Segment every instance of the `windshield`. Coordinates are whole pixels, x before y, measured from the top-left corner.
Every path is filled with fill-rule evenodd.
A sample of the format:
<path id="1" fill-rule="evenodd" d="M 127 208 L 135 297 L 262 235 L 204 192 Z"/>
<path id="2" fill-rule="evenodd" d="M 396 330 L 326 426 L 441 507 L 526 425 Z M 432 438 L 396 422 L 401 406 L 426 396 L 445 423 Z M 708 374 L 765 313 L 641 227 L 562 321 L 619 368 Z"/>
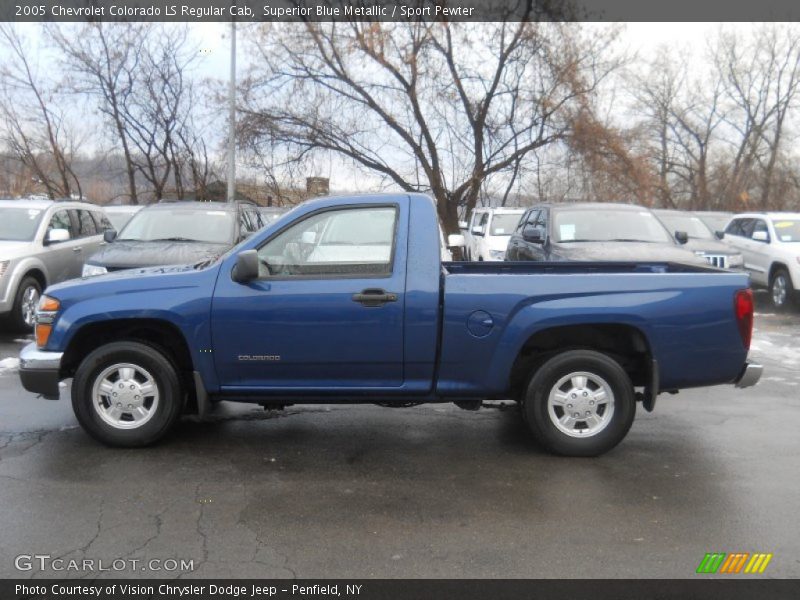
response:
<path id="1" fill-rule="evenodd" d="M 132 218 L 135 213 L 129 212 L 114 212 L 106 209 L 106 215 L 116 231 L 121 231 L 125 224 Z"/>
<path id="2" fill-rule="evenodd" d="M 777 220 L 773 223 L 777 238 L 782 242 L 800 242 L 800 220 L 794 219 L 784 219 L 780 220 Z"/>
<path id="3" fill-rule="evenodd" d="M 624 210 L 610 208 L 594 210 L 555 210 L 553 233 L 555 241 L 567 243 L 584 241 L 588 242 L 603 241 L 648 242 L 672 243 L 671 237 L 653 214 L 648 211 Z"/>
<path id="4" fill-rule="evenodd" d="M 0 209 L 0 240 L 7 241 L 29 241 L 33 240 L 41 220 L 44 213 L 43 209 L 8 207 L 4 207 Z"/>
<path id="5" fill-rule="evenodd" d="M 677 231 L 681 231 L 686 232 L 689 238 L 710 240 L 715 238 L 713 234 L 700 218 L 689 215 L 663 214 L 659 214 L 658 217 L 661 221 L 673 235 Z"/>
<path id="6" fill-rule="evenodd" d="M 495 214 L 491 220 L 490 235 L 495 236 L 510 236 L 517 226 L 523 213 L 517 214 Z"/>
<path id="7" fill-rule="evenodd" d="M 118 240 L 147 241 L 183 241 L 228 244 L 233 242 L 234 214 L 228 211 L 175 208 L 173 209 L 143 210 L 134 215 L 120 233 Z"/>
<path id="8" fill-rule="evenodd" d="M 732 216 L 728 214 L 699 215 L 699 218 L 713 231 L 724 231 Z"/>

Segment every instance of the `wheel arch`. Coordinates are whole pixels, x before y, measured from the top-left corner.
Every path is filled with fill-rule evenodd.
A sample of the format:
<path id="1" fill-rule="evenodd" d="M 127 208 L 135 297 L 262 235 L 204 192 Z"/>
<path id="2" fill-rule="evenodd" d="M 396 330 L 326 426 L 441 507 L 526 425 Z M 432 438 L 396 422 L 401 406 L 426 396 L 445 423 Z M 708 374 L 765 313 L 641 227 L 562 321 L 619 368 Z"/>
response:
<path id="1" fill-rule="evenodd" d="M 88 354 L 101 345 L 115 341 L 126 340 L 138 341 L 158 348 L 166 353 L 176 366 L 187 384 L 192 381 L 193 359 L 187 342 L 181 330 L 174 324 L 166 320 L 154 318 L 132 318 L 107 321 L 95 321 L 81 326 L 71 338 L 63 354 L 61 366 L 62 376 L 69 377 L 73 375 L 81 362 Z"/>
<path id="2" fill-rule="evenodd" d="M 786 271 L 794 288 L 796 283 L 792 280 L 792 275 L 788 265 L 781 261 L 773 261 L 770 267 L 768 277 L 768 285 L 771 286 L 772 280 L 775 274 L 778 270 L 782 269 Z"/>
<path id="3" fill-rule="evenodd" d="M 653 380 L 653 355 L 650 343 L 644 331 L 634 325 L 619 323 L 581 323 L 583 324 L 557 325 L 539 330 L 528 337 L 515 357 L 509 376 L 509 387 L 513 397 L 520 397 L 528 381 L 539 365 L 550 357 L 567 350 L 592 350 L 608 355 L 619 363 L 626 372 L 635 386 L 649 386 Z"/>

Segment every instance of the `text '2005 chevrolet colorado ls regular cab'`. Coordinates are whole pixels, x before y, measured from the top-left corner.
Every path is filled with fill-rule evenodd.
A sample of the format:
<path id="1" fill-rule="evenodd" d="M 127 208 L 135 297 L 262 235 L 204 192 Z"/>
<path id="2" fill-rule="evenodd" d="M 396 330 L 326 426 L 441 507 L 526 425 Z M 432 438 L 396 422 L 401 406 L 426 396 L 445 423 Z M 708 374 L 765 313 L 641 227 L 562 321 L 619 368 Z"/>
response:
<path id="1" fill-rule="evenodd" d="M 434 202 L 422 195 L 384 195 L 318 199 L 302 204 L 217 259 L 187 266 L 133 270 L 49 287 L 39 306 L 36 341 L 21 352 L 20 376 L 26 389 L 52 399 L 59 397 L 59 381 L 72 377 L 72 405 L 82 427 L 99 441 L 118 446 L 144 446 L 164 436 L 183 411 L 197 410 L 202 416 L 215 401 L 227 400 L 280 406 L 297 403 L 375 402 L 385 405 L 452 401 L 466 408 L 479 406 L 482 399 L 514 399 L 520 403 L 522 415 L 536 438 L 551 451 L 567 455 L 597 455 L 619 444 L 630 428 L 638 399 L 650 411 L 659 392 L 726 383 L 745 387 L 758 381 L 762 367 L 746 362 L 752 329 L 753 302 L 746 275 L 667 263 L 467 263 L 441 262 L 441 236 Z"/>

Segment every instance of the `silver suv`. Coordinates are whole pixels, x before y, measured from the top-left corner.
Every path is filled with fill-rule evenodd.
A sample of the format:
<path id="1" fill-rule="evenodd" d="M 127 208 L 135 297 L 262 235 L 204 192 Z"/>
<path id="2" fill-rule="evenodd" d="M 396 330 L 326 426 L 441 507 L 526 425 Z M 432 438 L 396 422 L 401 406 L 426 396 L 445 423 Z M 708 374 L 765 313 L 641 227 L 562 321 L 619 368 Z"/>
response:
<path id="1" fill-rule="evenodd" d="M 0 200 L 0 316 L 8 317 L 12 326 L 17 330 L 30 331 L 33 325 L 36 309 L 41 293 L 48 285 L 81 276 L 84 260 L 98 249 L 103 242 L 103 231 L 113 227 L 99 206 L 81 202 L 40 200 Z"/>

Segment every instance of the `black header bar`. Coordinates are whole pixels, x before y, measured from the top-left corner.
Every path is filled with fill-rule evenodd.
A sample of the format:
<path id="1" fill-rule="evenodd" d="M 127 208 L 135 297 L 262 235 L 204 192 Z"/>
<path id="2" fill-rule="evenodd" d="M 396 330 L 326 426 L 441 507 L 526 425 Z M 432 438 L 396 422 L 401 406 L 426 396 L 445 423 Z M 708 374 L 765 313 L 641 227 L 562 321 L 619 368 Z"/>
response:
<path id="1" fill-rule="evenodd" d="M 698 22 L 737 21 L 800 21 L 800 3 L 795 0 L 681 0 L 658 1 L 648 0 L 0 0 L 0 21 L 49 22 L 75 22 L 90 21 L 113 22 L 227 22 L 234 20 L 243 22 L 292 21 L 412 21 L 416 20 L 433 21 L 587 21 L 610 22 L 675 21 Z"/>

